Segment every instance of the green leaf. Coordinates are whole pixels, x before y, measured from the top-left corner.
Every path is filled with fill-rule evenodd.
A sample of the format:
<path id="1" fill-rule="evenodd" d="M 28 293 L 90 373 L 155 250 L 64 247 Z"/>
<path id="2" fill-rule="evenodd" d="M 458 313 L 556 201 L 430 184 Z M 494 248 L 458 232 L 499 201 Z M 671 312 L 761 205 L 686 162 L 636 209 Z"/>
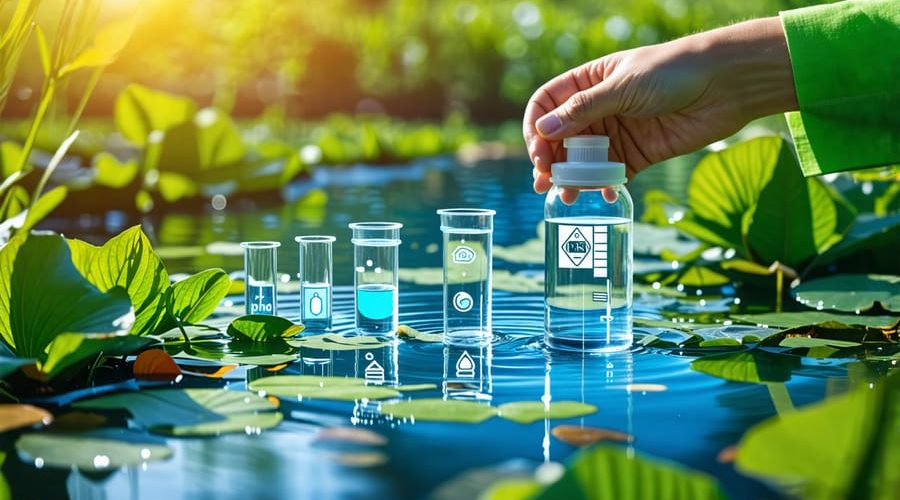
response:
<path id="1" fill-rule="evenodd" d="M 830 248 L 813 262 L 811 266 L 820 267 L 846 256 L 852 255 L 861 251 L 881 247 L 887 249 L 894 248 L 896 241 L 900 240 L 900 212 L 882 217 L 878 217 L 873 214 L 861 214 L 841 241 Z"/>
<path id="2" fill-rule="evenodd" d="M 65 469 L 75 468 L 88 471 L 114 470 L 126 466 L 167 459 L 172 455 L 172 450 L 166 446 L 165 441 L 129 430 L 121 429 L 104 429 L 78 433 L 52 433 L 48 432 L 27 434 L 19 438 L 15 445 L 22 457 L 32 462 L 40 458 L 43 466 Z"/>
<path id="3" fill-rule="evenodd" d="M 85 49 L 70 62 L 62 67 L 59 71 L 58 78 L 61 78 L 67 74 L 82 68 L 107 66 L 116 60 L 120 52 L 130 38 L 135 25 L 134 16 L 123 20 L 112 22 L 98 31 L 91 46 Z"/>
<path id="4" fill-rule="evenodd" d="M 5 461 L 6 456 L 6 452 L 0 452 L 0 500 L 11 500 L 11 495 L 9 487 L 7 482 L 2 472 L 2 467 Z"/>
<path id="5" fill-rule="evenodd" d="M 523 401 L 506 403 L 499 406 L 497 415 L 502 418 L 522 424 L 527 424 L 546 419 L 565 419 L 589 415 L 597 412 L 597 407 L 593 405 L 575 401 L 565 401 L 551 402 L 548 409 L 541 401 Z"/>
<path id="6" fill-rule="evenodd" d="M 822 338 L 795 336 L 790 337 L 786 337 L 777 344 L 782 347 L 797 348 L 835 347 L 839 348 L 856 347 L 862 345 L 858 342 Z"/>
<path id="7" fill-rule="evenodd" d="M 335 333 L 322 334 L 299 337 L 295 337 L 287 341 L 288 344 L 297 348 L 305 348 L 338 351 L 370 349 L 376 349 L 390 345 L 391 341 L 379 337 L 363 335 L 355 335 L 347 336 Z"/>
<path id="8" fill-rule="evenodd" d="M 18 230 L 25 233 L 31 229 L 46 217 L 63 202 L 67 194 L 68 190 L 66 186 L 58 186 L 41 195 L 32 205 L 29 209 L 23 225 Z"/>
<path id="9" fill-rule="evenodd" d="M 130 298 L 135 311 L 135 322 L 130 333 L 141 335 L 153 333 L 163 317 L 166 307 L 163 296 L 169 285 L 168 274 L 162 262 L 153 250 L 150 242 L 139 226 L 133 226 L 110 240 L 97 250 L 89 266 L 88 279 L 102 291 L 118 287 L 124 288 Z"/>
<path id="10" fill-rule="evenodd" d="M 489 487 L 480 498 L 484 500 L 527 500 L 535 497 L 541 491 L 542 485 L 534 479 L 518 478 L 520 479 L 501 479 Z"/>
<path id="11" fill-rule="evenodd" d="M 120 162 L 116 157 L 109 153 L 105 152 L 100 152 L 94 159 L 95 174 L 94 175 L 94 182 L 100 186 L 104 186 L 116 189 L 122 188 L 132 183 L 138 174 L 139 167 L 137 161 L 131 160 Z"/>
<path id="12" fill-rule="evenodd" d="M 11 141 L 5 141 L 0 144 L 0 178 L 5 179 L 19 172 L 18 167 L 21 163 L 22 147 L 18 143 Z M 0 190 L 1 195 L 4 190 Z"/>
<path id="13" fill-rule="evenodd" d="M 400 392 L 390 387 L 366 385 L 365 379 L 338 377 L 325 377 L 302 375 L 281 375 L 256 379 L 248 385 L 249 389 L 280 397 L 303 399 L 319 399 L 345 401 L 353 401 L 362 399 L 377 400 L 395 398 L 400 396 Z"/>
<path id="14" fill-rule="evenodd" d="M 69 367 L 88 361 L 99 355 L 110 356 L 123 356 L 132 354 L 148 346 L 157 342 L 154 338 L 129 335 L 89 336 L 79 333 L 61 333 L 47 347 L 47 353 L 46 360 L 39 364 L 39 369 L 51 380 Z"/>
<path id="15" fill-rule="evenodd" d="M 701 341 L 698 346 L 702 348 L 715 347 L 734 347 L 743 346 L 742 342 L 736 339 L 728 337 L 721 338 L 717 338 L 708 340 Z"/>
<path id="16" fill-rule="evenodd" d="M 241 136 L 233 120 L 224 113 L 214 108 L 206 108 L 199 111 L 196 116 L 195 121 L 197 128 L 197 144 L 199 156 L 199 166 L 203 169 L 215 168 L 220 166 L 238 163 L 244 159 L 245 150 Z"/>
<path id="17" fill-rule="evenodd" d="M 754 262 L 742 259 L 732 259 L 721 262 L 721 266 L 724 270 L 741 272 L 747 274 L 763 276 L 770 276 L 775 274 L 776 270 L 775 268 L 758 264 Z"/>
<path id="18" fill-rule="evenodd" d="M 673 274 L 671 278 L 662 281 L 663 284 L 668 284 L 672 282 L 676 282 L 685 286 L 696 287 L 703 287 L 718 286 L 730 283 L 731 279 L 727 276 L 711 269 L 700 265 L 691 265 L 682 272 Z"/>
<path id="19" fill-rule="evenodd" d="M 900 317 L 892 316 L 868 316 L 830 313 L 814 311 L 798 312 L 767 313 L 755 314 L 733 315 L 730 317 L 736 321 L 753 324 L 767 325 L 768 327 L 787 328 L 792 328 L 828 322 L 836 322 L 851 325 L 858 325 L 884 329 L 889 329 L 900 323 Z"/>
<path id="20" fill-rule="evenodd" d="M 866 274 L 840 274 L 803 282 L 791 291 L 792 295 L 801 303 L 810 307 L 830 309 L 857 313 L 871 309 L 877 301 L 885 309 L 900 313 L 900 276 Z"/>
<path id="21" fill-rule="evenodd" d="M 447 400 L 436 398 L 422 399 L 383 403 L 380 409 L 382 414 L 389 415 L 395 418 L 412 419 L 419 421 L 450 422 L 478 424 L 496 415 L 498 410 L 490 406 L 472 401 L 458 400 Z"/>
<path id="22" fill-rule="evenodd" d="M 177 173 L 164 171 L 159 174 L 158 190 L 163 199 L 169 203 L 174 203 L 184 198 L 188 198 L 194 196 L 199 192 L 198 187 L 188 176 Z"/>
<path id="23" fill-rule="evenodd" d="M 278 316 L 264 315 L 248 315 L 237 318 L 232 321 L 227 330 L 228 335 L 237 338 L 249 340 L 255 342 L 264 342 L 276 339 L 282 340 L 283 339 L 293 337 L 303 331 L 303 326 L 295 324 L 289 320 Z"/>
<path id="24" fill-rule="evenodd" d="M 776 346 L 783 345 L 785 341 L 792 342 L 802 342 L 804 338 L 808 341 L 827 339 L 834 342 L 827 344 L 836 347 L 849 347 L 865 342 L 887 343 L 891 341 L 891 336 L 884 331 L 877 328 L 858 326 L 852 326 L 834 321 L 828 321 L 811 325 L 805 325 L 781 331 L 768 336 L 759 344 L 763 346 Z"/>
<path id="25" fill-rule="evenodd" d="M 18 356 L 45 359 L 47 346 L 61 333 L 126 334 L 133 314 L 126 294 L 120 288 L 101 292 L 85 279 L 72 264 L 68 245 L 60 235 L 31 235 L 22 242 L 11 243 L 1 251 L 5 255 L 0 260 L 0 281 L 9 283 L 9 298 L 0 293 L 0 318 L 8 314 L 10 343 Z"/>
<path id="26" fill-rule="evenodd" d="M 562 477 L 532 498 L 539 499 L 572 499 L 577 498 L 592 499 L 641 500 L 652 498 L 664 498 L 670 500 L 708 500 L 725 498 L 714 478 L 704 473 L 688 469 L 676 463 L 643 457 L 625 449 L 611 446 L 596 446 L 580 452 L 571 459 Z"/>
<path id="27" fill-rule="evenodd" d="M 694 360 L 691 364 L 691 369 L 709 375 L 730 381 L 750 383 L 777 382 L 784 382 L 790 379 L 792 370 L 800 367 L 801 363 L 800 358 L 794 356 L 778 354 L 756 349 L 752 349 L 743 352 L 719 354 L 708 356 Z"/>
<path id="28" fill-rule="evenodd" d="M 184 353 L 178 357 L 185 357 L 216 361 L 226 364 L 241 364 L 267 366 L 279 365 L 295 361 L 299 356 L 295 354 L 293 348 L 280 339 L 274 339 L 267 342 L 256 342 L 243 339 L 235 339 L 230 341 L 216 340 L 193 341 L 188 345 L 184 346 Z"/>
<path id="29" fill-rule="evenodd" d="M 216 308 L 228 293 L 231 283 L 227 274 L 222 269 L 208 269 L 175 283 L 172 287 L 172 300 L 171 313 L 182 322 L 194 324 L 201 322 L 214 312 Z"/>
<path id="30" fill-rule="evenodd" d="M 745 234 L 749 247 L 758 260 L 764 263 L 780 262 L 794 268 L 823 252 L 838 240 L 847 230 L 854 214 L 852 208 L 818 178 L 805 178 L 797 165 L 790 147 L 783 139 L 778 138 L 772 141 L 779 144 L 780 152 L 770 179 L 760 193 Z"/>
<path id="31" fill-rule="evenodd" d="M 83 241 L 75 239 L 67 239 L 66 242 L 68 244 L 73 264 L 76 268 L 83 276 L 87 277 L 90 270 L 90 263 L 96 256 L 99 251 L 99 247 Z"/>
<path id="32" fill-rule="evenodd" d="M 145 147 L 148 143 L 148 137 L 151 132 L 158 131 L 164 133 L 175 126 L 190 121 L 198 109 L 193 101 L 188 98 L 176 96 L 166 93 L 152 90 L 146 87 L 135 84 L 129 84 L 118 96 L 115 106 L 115 118 L 116 126 L 126 139 L 138 147 Z"/>
<path id="33" fill-rule="evenodd" d="M 244 432 L 246 428 L 272 428 L 282 420 L 270 414 L 277 407 L 269 401 L 251 392 L 220 389 L 159 389 L 110 395 L 76 402 L 71 406 L 83 409 L 127 410 L 135 421 L 154 432 L 181 436 L 198 435 L 210 435 L 232 432 Z"/>
<path id="34" fill-rule="evenodd" d="M 738 470 L 745 474 L 799 488 L 798 496 L 821 499 L 842 498 L 895 498 L 900 480 L 900 426 L 896 425 L 900 417 L 900 377 L 896 373 L 870 386 L 866 385 L 850 392 L 767 420 L 751 428 L 739 443 L 735 463 Z"/>
<path id="35" fill-rule="evenodd" d="M 424 342 L 434 343 L 443 341 L 443 333 L 426 333 L 415 329 L 407 325 L 398 325 L 397 332 L 398 336 L 413 340 Z"/>
<path id="36" fill-rule="evenodd" d="M 52 64 L 48 46 L 47 40 L 42 28 L 38 25 L 35 25 L 35 34 L 39 51 L 39 55 L 42 71 L 45 78 L 51 78 L 51 71 Z"/>

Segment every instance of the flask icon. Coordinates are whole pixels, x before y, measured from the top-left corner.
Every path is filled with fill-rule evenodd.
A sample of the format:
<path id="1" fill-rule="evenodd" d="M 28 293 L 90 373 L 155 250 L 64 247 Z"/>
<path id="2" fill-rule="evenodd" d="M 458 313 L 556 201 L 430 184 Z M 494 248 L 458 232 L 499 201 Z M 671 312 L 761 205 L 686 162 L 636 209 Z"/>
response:
<path id="1" fill-rule="evenodd" d="M 321 297 L 318 292 L 314 292 L 312 297 L 310 300 L 310 310 L 313 315 L 317 316 L 321 314 L 323 309 L 323 302 Z"/>

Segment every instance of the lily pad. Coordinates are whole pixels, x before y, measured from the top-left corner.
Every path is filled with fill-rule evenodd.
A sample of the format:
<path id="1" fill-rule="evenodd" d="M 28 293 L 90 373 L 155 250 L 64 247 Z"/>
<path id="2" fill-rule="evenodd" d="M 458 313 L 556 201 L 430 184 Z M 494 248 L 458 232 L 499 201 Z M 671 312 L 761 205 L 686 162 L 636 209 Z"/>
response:
<path id="1" fill-rule="evenodd" d="M 900 312 L 900 276 L 867 274 L 841 274 L 804 282 L 793 289 L 790 293 L 801 303 L 811 307 L 850 312 L 866 311 L 874 307 L 875 303 L 880 303 L 883 308 L 891 311 Z"/>
<path id="2" fill-rule="evenodd" d="M 36 433 L 23 435 L 16 443 L 19 453 L 26 459 L 43 467 L 53 467 L 67 469 L 73 467 L 81 470 L 96 471 L 115 469 L 120 467 L 167 459 L 172 455 L 172 450 L 166 446 L 165 441 L 124 429 L 106 429 L 79 433 Z"/>
<path id="3" fill-rule="evenodd" d="M 527 424 L 546 419 L 565 419 L 589 415 L 597 412 L 597 407 L 593 405 L 574 401 L 567 401 L 551 402 L 548 409 L 543 402 L 535 401 L 524 401 L 501 404 L 498 409 L 498 415 L 502 418 L 523 424 Z"/>
<path id="4" fill-rule="evenodd" d="M 777 382 L 785 382 L 790 379 L 792 370 L 801 367 L 800 357 L 773 353 L 757 349 L 747 351 L 712 355 L 694 360 L 691 364 L 691 369 L 709 375 L 730 381 L 750 383 Z"/>
<path id="5" fill-rule="evenodd" d="M 422 421 L 468 423 L 477 424 L 497 415 L 497 410 L 490 406 L 470 401 L 458 400 L 447 400 L 435 398 L 384 403 L 381 407 L 381 413 L 397 418 L 405 418 Z"/>
<path id="6" fill-rule="evenodd" d="M 832 341 L 828 343 L 822 343 L 818 345 L 830 345 L 834 347 L 848 347 L 857 346 L 864 342 L 888 343 L 893 337 L 881 329 L 856 326 L 852 326 L 837 322 L 825 322 L 819 324 L 802 326 L 781 331 L 767 337 L 761 341 L 761 345 L 766 346 L 784 345 L 784 341 L 795 342 Z M 806 347 L 808 346 L 794 345 L 792 347 Z"/>
<path id="7" fill-rule="evenodd" d="M 176 435 L 206 435 L 230 432 L 244 432 L 248 428 L 269 428 L 278 424 L 280 418 L 266 413 L 277 409 L 271 402 L 251 392 L 220 389 L 161 389 L 110 395 L 74 403 L 73 407 L 83 409 L 127 410 L 135 421 L 155 432 Z"/>
<path id="8" fill-rule="evenodd" d="M 804 311 L 802 312 L 790 312 L 735 315 L 731 316 L 732 320 L 753 324 L 766 325 L 770 327 L 791 328 L 828 322 L 836 322 L 848 325 L 859 325 L 883 329 L 891 329 L 900 323 L 900 316 L 869 316 L 846 314 L 838 314 L 816 311 Z"/>
<path id="9" fill-rule="evenodd" d="M 366 385 L 365 379 L 345 377 L 324 377 L 304 375 L 282 375 L 260 378 L 253 381 L 248 386 L 250 390 L 263 392 L 267 394 L 276 396 L 303 399 L 319 399 L 345 401 L 354 401 L 363 399 L 376 400 L 395 398 L 400 396 L 400 392 L 390 387 Z"/>
<path id="10" fill-rule="evenodd" d="M 582 447 L 604 441 L 628 442 L 633 438 L 625 433 L 617 431 L 598 428 L 572 425 L 560 425 L 555 427 L 551 430 L 551 434 L 558 439 L 573 446 Z"/>
<path id="11" fill-rule="evenodd" d="M 303 331 L 303 326 L 295 324 L 289 320 L 278 316 L 264 315 L 247 315 L 238 318 L 232 321 L 227 330 L 227 334 L 235 338 L 249 340 L 255 342 L 264 342 L 276 339 L 283 339 L 293 337 Z"/>
<path id="12" fill-rule="evenodd" d="M 185 344 L 183 353 L 177 355 L 176 358 L 183 357 L 215 361 L 225 364 L 241 364 L 263 366 L 274 366 L 293 362 L 298 358 L 295 349 L 282 340 L 277 339 L 267 342 L 254 342 L 246 340 L 234 339 L 230 341 L 224 340 L 212 340 L 192 341 L 189 346 Z"/>
<path id="13" fill-rule="evenodd" d="M 390 345 L 391 341 L 379 337 L 362 335 L 349 336 L 333 333 L 324 334 L 299 337 L 296 337 L 287 341 L 288 345 L 298 348 L 307 348 L 334 351 L 340 351 L 381 348 Z"/>
<path id="14" fill-rule="evenodd" d="M 32 426 L 40 423 L 45 425 L 50 423 L 53 419 L 52 414 L 41 408 L 25 404 L 0 404 L 0 433 L 17 428 Z"/>

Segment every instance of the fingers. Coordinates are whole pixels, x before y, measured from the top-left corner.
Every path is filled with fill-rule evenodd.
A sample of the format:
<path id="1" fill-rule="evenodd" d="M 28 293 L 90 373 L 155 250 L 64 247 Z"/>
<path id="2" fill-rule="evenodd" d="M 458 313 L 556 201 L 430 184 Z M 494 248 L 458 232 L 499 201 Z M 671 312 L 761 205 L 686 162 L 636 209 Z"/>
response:
<path id="1" fill-rule="evenodd" d="M 612 188 L 606 187 L 601 190 L 603 198 L 609 203 L 615 203 L 618 198 L 616 191 Z"/>
<path id="2" fill-rule="evenodd" d="M 579 192 L 576 188 L 570 188 L 566 187 L 568 188 L 563 188 L 560 197 L 563 202 L 568 205 L 572 205 L 577 199 Z"/>
<path id="3" fill-rule="evenodd" d="M 535 122 L 549 110 L 555 107 L 549 95 L 539 89 L 529 101 L 524 114 L 523 123 L 523 134 L 528 152 L 529 156 L 535 168 L 540 172 L 549 172 L 551 164 L 553 160 L 553 150 L 551 144 L 545 139 L 540 136 L 534 126 Z"/>
<path id="4" fill-rule="evenodd" d="M 615 114 L 619 106 L 618 93 L 611 80 L 604 80 L 589 88 L 573 93 L 565 102 L 540 118 L 535 124 L 535 128 L 542 138 L 552 141 L 556 141 L 577 134 L 603 118 Z"/>
<path id="5" fill-rule="evenodd" d="M 539 194 L 543 194 L 547 192 L 552 186 L 550 179 L 550 174 L 546 172 L 540 172 L 536 169 L 533 170 L 534 178 L 534 188 L 535 192 Z"/>

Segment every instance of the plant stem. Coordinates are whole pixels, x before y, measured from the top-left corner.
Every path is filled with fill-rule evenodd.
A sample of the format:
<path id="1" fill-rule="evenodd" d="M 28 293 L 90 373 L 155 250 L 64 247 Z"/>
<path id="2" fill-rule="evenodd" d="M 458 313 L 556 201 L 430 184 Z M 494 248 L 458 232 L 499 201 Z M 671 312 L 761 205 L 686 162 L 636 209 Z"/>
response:
<path id="1" fill-rule="evenodd" d="M 21 171 L 27 163 L 42 121 L 52 100 L 55 92 L 56 82 L 54 78 L 49 76 L 41 97 L 39 104 L 25 140 L 19 160 L 14 171 Z"/>
<path id="2" fill-rule="evenodd" d="M 74 130 L 94 90 L 105 67 L 101 66 L 94 69 L 79 102 L 78 106 L 70 120 L 65 136 L 69 136 Z"/>
<path id="3" fill-rule="evenodd" d="M 186 346 L 190 347 L 191 344 L 190 339 L 183 327 L 182 323 L 180 319 L 180 318 L 172 316 L 176 319 L 175 320 L 177 325 L 183 337 Z"/>
<path id="4" fill-rule="evenodd" d="M 776 268 L 776 302 L 775 311 L 778 313 L 782 312 L 782 300 L 783 292 L 784 272 L 782 266 L 778 265 Z"/>
<path id="5" fill-rule="evenodd" d="M 101 351 L 96 358 L 92 364 L 89 371 L 88 376 L 88 380 L 87 378 L 88 385 L 93 386 L 93 380 L 95 371 L 103 357 L 103 352 Z"/>

